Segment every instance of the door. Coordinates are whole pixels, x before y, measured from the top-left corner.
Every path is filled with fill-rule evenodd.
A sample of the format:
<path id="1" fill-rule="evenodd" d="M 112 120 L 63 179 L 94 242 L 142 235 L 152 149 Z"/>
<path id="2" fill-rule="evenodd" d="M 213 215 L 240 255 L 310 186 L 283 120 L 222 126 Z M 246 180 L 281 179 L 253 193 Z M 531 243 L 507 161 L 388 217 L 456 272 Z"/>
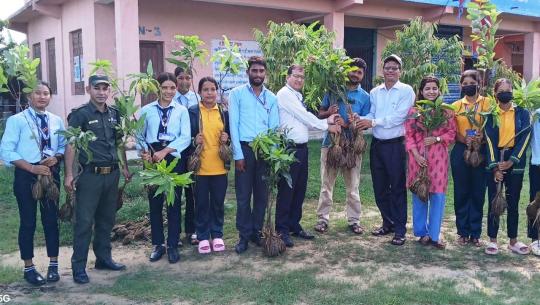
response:
<path id="1" fill-rule="evenodd" d="M 367 63 L 367 71 L 365 71 L 365 75 L 363 80 L 361 83 L 362 88 L 368 92 L 373 88 L 373 80 L 375 68 L 373 65 L 374 61 L 375 45 L 375 31 L 372 29 L 345 27 L 344 38 L 344 47 L 346 50 L 348 56 L 352 58 L 361 58 Z"/>
<path id="2" fill-rule="evenodd" d="M 164 61 L 163 46 L 163 42 L 157 41 L 140 41 L 140 62 L 141 72 L 146 72 L 149 63 L 151 60 L 153 68 L 154 76 L 155 77 L 161 73 L 164 72 Z M 147 96 L 142 98 L 141 102 L 143 106 L 157 99 L 157 95 L 151 94 Z"/>

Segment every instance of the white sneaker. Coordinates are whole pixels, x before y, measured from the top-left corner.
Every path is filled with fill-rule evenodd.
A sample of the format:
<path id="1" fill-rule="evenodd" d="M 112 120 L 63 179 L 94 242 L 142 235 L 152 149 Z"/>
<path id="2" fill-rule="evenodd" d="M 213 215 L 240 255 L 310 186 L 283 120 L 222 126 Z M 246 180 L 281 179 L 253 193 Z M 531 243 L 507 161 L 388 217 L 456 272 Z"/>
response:
<path id="1" fill-rule="evenodd" d="M 540 241 L 538 240 L 533 242 L 532 242 L 529 247 L 530 247 L 532 253 L 536 256 L 540 256 Z"/>

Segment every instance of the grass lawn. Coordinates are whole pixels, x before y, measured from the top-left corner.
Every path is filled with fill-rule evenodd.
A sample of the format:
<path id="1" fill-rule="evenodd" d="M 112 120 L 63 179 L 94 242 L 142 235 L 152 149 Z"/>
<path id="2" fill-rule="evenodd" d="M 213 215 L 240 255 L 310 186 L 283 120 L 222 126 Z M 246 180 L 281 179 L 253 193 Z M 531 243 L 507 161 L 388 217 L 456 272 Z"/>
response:
<path id="1" fill-rule="evenodd" d="M 64 249 L 66 254 L 61 259 L 62 279 L 59 283 L 40 289 L 30 288 L 20 281 L 21 265 L 12 256 L 18 257 L 17 235 L 18 225 L 18 209 L 11 190 L 12 169 L 1 168 L 0 173 L 0 237 L 0 294 L 7 293 L 12 296 L 12 303 L 19 304 L 364 304 L 368 305 L 415 304 L 538 304 L 536 293 L 540 288 L 540 260 L 534 256 L 519 257 L 506 250 L 505 217 L 501 222 L 500 241 L 501 253 L 495 257 L 487 257 L 483 252 L 483 248 L 461 247 L 455 244 L 456 237 L 453 207 L 453 186 L 449 185 L 443 234 L 448 246 L 444 252 L 420 246 L 410 232 L 411 219 L 409 214 L 409 231 L 407 243 L 402 247 L 390 246 L 388 237 L 378 238 L 368 235 L 356 236 L 348 232 L 344 207 L 345 190 L 342 178 L 338 178 L 334 193 L 335 202 L 332 213 L 329 232 L 311 241 L 295 240 L 296 245 L 280 257 L 272 259 L 263 257 L 260 249 L 251 244 L 248 251 L 239 257 L 232 249 L 238 237 L 235 227 L 235 204 L 233 174 L 228 175 L 230 182 L 226 201 L 225 234 L 226 252 L 204 256 L 198 254 L 195 247 L 183 246 L 181 262 L 172 266 L 164 260 L 157 263 L 149 263 L 146 258 L 150 251 L 150 242 L 125 245 L 113 244 L 115 258 L 128 265 L 128 271 L 119 273 L 93 271 L 93 265 L 89 264 L 90 285 L 80 286 L 73 284 L 70 276 L 69 261 L 70 249 Z M 319 160 L 320 154 L 320 142 L 310 142 L 310 169 L 303 221 L 304 228 L 311 230 L 316 221 L 315 213 L 320 186 Z M 362 204 L 362 225 L 368 230 L 380 224 L 380 216 L 375 205 L 368 156 L 364 156 L 360 189 Z M 118 222 L 146 217 L 148 205 L 145 192 L 136 180 L 127 187 L 128 200 L 118 214 Z M 520 206 L 519 239 L 527 244 L 525 210 L 528 199 L 528 177 L 526 173 Z M 71 243 L 71 226 L 63 223 L 61 227 L 61 244 L 68 247 Z M 39 223 L 35 241 L 36 246 L 44 246 L 42 229 Z M 134 173 L 139 166 L 133 163 Z"/>

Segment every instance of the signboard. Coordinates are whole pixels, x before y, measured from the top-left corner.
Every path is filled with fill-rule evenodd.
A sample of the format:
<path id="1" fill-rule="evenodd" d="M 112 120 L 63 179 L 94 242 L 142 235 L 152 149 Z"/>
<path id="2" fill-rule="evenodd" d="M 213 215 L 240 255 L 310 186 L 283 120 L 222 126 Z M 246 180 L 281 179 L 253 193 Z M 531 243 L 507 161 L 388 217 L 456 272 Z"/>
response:
<path id="1" fill-rule="evenodd" d="M 239 46 L 239 50 L 243 57 L 247 59 L 252 56 L 262 56 L 262 52 L 259 47 L 256 41 L 244 41 L 230 40 L 231 44 L 235 44 Z M 227 91 L 237 86 L 244 84 L 248 82 L 248 78 L 246 74 L 245 69 L 242 69 L 239 74 L 235 75 L 227 74 L 222 81 L 221 87 Z M 218 50 L 223 49 L 223 39 L 213 39 L 211 42 L 211 50 L 213 56 Z M 223 77 L 222 72 L 219 71 L 219 64 L 216 62 L 212 62 L 212 71 L 214 78 L 218 81 Z"/>
<path id="2" fill-rule="evenodd" d="M 540 1 L 536 0 L 491 0 L 491 2 L 497 6 L 498 11 L 505 13 L 528 16 L 540 17 Z M 459 7 L 459 1 L 437 0 L 401 0 L 407 2 L 412 2 L 430 4 L 442 6 L 448 6 Z M 470 0 L 465 0 L 465 7 Z"/>

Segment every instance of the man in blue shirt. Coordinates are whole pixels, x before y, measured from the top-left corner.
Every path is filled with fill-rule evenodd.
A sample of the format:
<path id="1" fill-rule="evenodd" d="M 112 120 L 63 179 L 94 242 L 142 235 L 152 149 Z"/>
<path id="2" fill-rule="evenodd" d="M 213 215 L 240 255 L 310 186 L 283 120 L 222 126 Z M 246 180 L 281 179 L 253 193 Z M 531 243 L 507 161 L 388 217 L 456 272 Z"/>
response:
<path id="1" fill-rule="evenodd" d="M 261 233 L 267 202 L 267 185 L 263 178 L 266 173 L 267 165 L 264 161 L 256 159 L 253 151 L 249 144 L 257 135 L 279 126 L 279 116 L 276 96 L 263 86 L 266 73 L 266 63 L 264 59 L 257 56 L 249 57 L 247 73 L 250 83 L 233 88 L 229 96 L 229 117 L 231 137 L 233 149 L 233 157 L 235 161 L 235 178 L 237 205 L 236 226 L 239 232 L 240 239 L 234 250 L 239 254 L 247 250 L 249 239 L 261 246 Z M 251 208 L 251 197 L 253 193 L 253 208 Z"/>
<path id="2" fill-rule="evenodd" d="M 330 137 L 327 132 L 322 144 L 320 163 L 321 169 L 321 187 L 317 213 L 318 221 L 314 229 L 321 233 L 326 232 L 328 227 L 330 210 L 333 203 L 333 190 L 338 172 L 341 171 L 345 181 L 347 197 L 346 199 L 347 209 L 346 209 L 349 228 L 354 234 L 362 234 L 363 230 L 359 223 L 361 205 L 359 193 L 360 172 L 362 160 L 362 156 L 358 155 L 356 158 L 355 166 L 351 168 L 337 168 L 327 165 L 327 156 L 330 144 Z M 369 95 L 360 85 L 367 67 L 365 61 L 359 58 L 355 58 L 353 63 L 358 69 L 349 73 L 349 80 L 347 84 L 347 102 L 340 99 L 335 103 L 331 101 L 329 93 L 324 97 L 319 112 L 319 119 L 327 118 L 335 113 L 339 113 L 340 118 L 338 121 L 344 128 L 343 132 L 351 140 L 351 129 L 357 127 L 353 126 L 349 126 L 349 114 L 347 109 L 350 104 L 352 113 L 361 116 L 366 115 L 370 108 Z"/>
<path id="3" fill-rule="evenodd" d="M 187 109 L 198 104 L 200 100 L 200 96 L 191 90 L 192 78 L 193 77 L 191 71 L 187 71 L 181 67 L 176 67 L 174 72 L 177 82 L 177 90 L 172 100 L 175 101 Z M 195 232 L 195 224 L 193 188 L 190 184 L 187 188 L 179 190 L 179 197 L 182 198 L 182 192 L 184 192 L 185 199 L 184 226 L 184 230 L 187 242 L 193 245 L 199 244 Z M 187 164 L 189 157 L 190 150 L 183 150 L 181 154 L 180 162 L 181 173 L 188 173 Z M 178 245 L 182 245 L 181 240 Z"/>
<path id="4" fill-rule="evenodd" d="M 376 203 L 381 213 L 383 221 L 383 225 L 371 233 L 376 236 L 381 236 L 396 232 L 391 242 L 394 245 L 403 245 L 405 241 L 407 214 L 406 171 L 406 154 L 404 144 L 404 125 L 408 112 L 415 102 L 415 94 L 412 87 L 399 81 L 403 62 L 399 56 L 393 54 L 384 59 L 383 66 L 384 83 L 371 90 L 370 94 L 371 108 L 369 114 L 359 122 L 362 129 L 373 128 L 373 137 L 370 149 L 370 164 Z"/>

